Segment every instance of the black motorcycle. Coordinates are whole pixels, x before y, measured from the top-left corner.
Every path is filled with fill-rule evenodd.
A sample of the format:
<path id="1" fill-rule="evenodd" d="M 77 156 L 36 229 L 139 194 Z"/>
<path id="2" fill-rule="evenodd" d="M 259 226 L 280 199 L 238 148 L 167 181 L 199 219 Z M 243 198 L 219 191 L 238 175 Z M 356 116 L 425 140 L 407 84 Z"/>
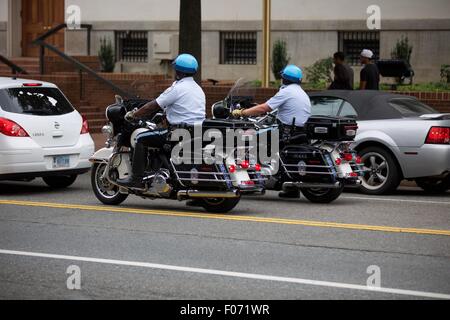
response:
<path id="1" fill-rule="evenodd" d="M 263 174 L 267 180 L 265 186 L 267 190 L 284 191 L 300 190 L 307 199 L 314 203 L 331 203 L 341 195 L 345 186 L 361 184 L 359 178 L 363 172 L 363 165 L 361 159 L 351 147 L 357 132 L 358 126 L 356 120 L 349 118 L 339 118 L 323 116 L 314 116 L 309 119 L 303 130 L 299 130 L 293 126 L 282 125 L 277 119 L 277 112 L 275 111 L 263 117 L 253 118 L 247 118 L 258 128 L 257 133 L 278 131 L 279 138 L 279 152 L 277 156 L 279 161 L 276 166 L 272 163 L 263 163 Z M 254 105 L 252 92 L 247 86 L 249 84 L 240 79 L 235 85 L 227 98 L 213 105 L 212 110 L 214 118 L 221 119 L 228 119 L 232 111 L 237 108 L 248 108 Z M 270 143 L 270 138 L 261 143 Z"/>
<path id="2" fill-rule="evenodd" d="M 263 181 L 260 176 L 260 166 L 245 159 L 237 159 L 237 147 L 215 155 L 221 160 L 212 164 L 187 164 L 181 163 L 172 157 L 172 149 L 180 142 L 167 140 L 167 144 L 161 149 L 148 149 L 148 166 L 144 180 L 145 185 L 144 189 L 126 188 L 118 184 L 116 180 L 126 178 L 131 171 L 131 158 L 137 135 L 164 126 L 165 118 L 162 113 L 155 113 L 143 121 L 129 122 L 124 119 L 127 112 L 143 106 L 147 101 L 143 100 L 131 100 L 123 101 L 121 97 L 116 97 L 116 103 L 107 108 L 106 114 L 110 123 L 103 128 L 103 132 L 108 136 L 107 146 L 95 153 L 90 161 L 94 163 L 91 178 L 93 190 L 98 200 L 107 205 L 118 205 L 125 201 L 129 195 L 135 195 L 143 198 L 181 200 L 196 199 L 207 212 L 225 213 L 230 211 L 238 204 L 243 193 L 264 193 Z M 233 120 L 225 121 L 207 120 L 203 125 L 203 129 L 212 128 L 222 129 L 239 127 L 248 128 L 253 126 L 251 122 Z M 205 142 L 202 146 L 202 152 L 209 146 Z M 240 150 L 240 154 L 245 154 L 245 150 Z"/>

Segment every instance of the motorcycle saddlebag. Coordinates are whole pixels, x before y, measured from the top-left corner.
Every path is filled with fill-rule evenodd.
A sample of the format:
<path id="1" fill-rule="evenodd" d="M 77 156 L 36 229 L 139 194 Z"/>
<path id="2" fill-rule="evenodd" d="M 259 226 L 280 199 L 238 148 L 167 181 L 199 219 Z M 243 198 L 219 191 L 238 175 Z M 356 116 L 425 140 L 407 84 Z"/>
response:
<path id="1" fill-rule="evenodd" d="M 289 146 L 283 149 L 281 153 L 281 164 L 286 174 L 294 181 L 316 183 L 332 183 L 336 182 L 337 174 L 330 155 L 327 151 L 315 147 L 304 145 L 305 146 L 298 145 L 300 146 Z"/>
<path id="2" fill-rule="evenodd" d="M 322 116 L 312 116 L 305 124 L 305 130 L 311 139 L 320 140 L 345 141 L 353 141 L 356 135 L 358 127 L 356 120 L 351 118 L 345 118 Z"/>
<path id="3" fill-rule="evenodd" d="M 198 188 L 208 190 L 228 190 L 232 188 L 232 182 L 229 174 L 224 165 L 208 165 L 204 164 L 200 165 L 192 164 L 178 164 L 172 163 L 175 173 L 176 178 L 183 187 L 192 188 Z"/>

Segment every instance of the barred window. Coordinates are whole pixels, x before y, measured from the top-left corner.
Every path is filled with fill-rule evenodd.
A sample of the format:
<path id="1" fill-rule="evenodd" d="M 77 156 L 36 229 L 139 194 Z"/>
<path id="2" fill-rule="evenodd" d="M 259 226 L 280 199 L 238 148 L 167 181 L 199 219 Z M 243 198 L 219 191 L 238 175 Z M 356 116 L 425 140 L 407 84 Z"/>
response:
<path id="1" fill-rule="evenodd" d="M 148 31 L 116 31 L 116 44 L 117 60 L 125 62 L 148 62 Z"/>
<path id="2" fill-rule="evenodd" d="M 356 65 L 360 64 L 360 54 L 363 49 L 370 49 L 374 53 L 375 57 L 379 57 L 380 47 L 380 33 L 376 31 L 346 31 L 344 32 L 339 32 L 339 50 L 345 53 L 348 63 L 352 65 Z"/>
<path id="3" fill-rule="evenodd" d="M 257 32 L 220 32 L 221 46 L 220 63 L 223 64 L 250 65 L 254 65 L 257 64 Z"/>

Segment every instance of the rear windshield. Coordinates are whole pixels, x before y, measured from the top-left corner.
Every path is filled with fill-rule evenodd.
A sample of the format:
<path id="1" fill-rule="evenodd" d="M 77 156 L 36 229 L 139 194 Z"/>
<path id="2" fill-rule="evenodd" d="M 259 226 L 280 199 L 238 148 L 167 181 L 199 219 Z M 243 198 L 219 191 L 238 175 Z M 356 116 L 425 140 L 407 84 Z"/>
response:
<path id="1" fill-rule="evenodd" d="M 407 99 L 398 98 L 390 100 L 389 104 L 395 109 L 400 112 L 403 117 L 415 117 L 420 116 L 426 114 L 433 114 L 439 112 L 415 99 Z"/>
<path id="2" fill-rule="evenodd" d="M 34 115 L 41 116 L 50 116 L 61 115 L 73 112 L 74 109 L 58 88 L 12 88 L 10 89 L 4 89 L 0 90 L 0 108 L 5 111 L 13 113 Z"/>

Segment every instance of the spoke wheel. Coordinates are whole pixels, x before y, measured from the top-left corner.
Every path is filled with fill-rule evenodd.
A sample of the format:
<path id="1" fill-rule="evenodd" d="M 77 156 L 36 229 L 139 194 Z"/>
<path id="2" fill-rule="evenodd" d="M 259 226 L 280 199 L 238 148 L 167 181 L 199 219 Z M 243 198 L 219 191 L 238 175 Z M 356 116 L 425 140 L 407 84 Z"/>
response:
<path id="1" fill-rule="evenodd" d="M 369 147 L 360 152 L 361 159 L 364 166 L 364 175 L 360 178 L 362 183 L 361 185 L 361 189 L 364 193 L 377 195 L 389 193 L 395 190 L 398 186 L 401 180 L 401 173 L 393 156 L 385 149 L 378 147 Z"/>
<path id="2" fill-rule="evenodd" d="M 99 164 L 95 164 L 92 171 L 91 180 L 92 187 L 95 194 L 98 199 L 103 203 L 109 205 L 117 205 L 125 201 L 128 195 L 119 193 L 119 187 L 112 185 L 110 182 L 103 178 L 104 173 L 106 168 L 106 164 L 103 163 Z M 117 178 L 117 172 L 112 172 L 112 178 L 115 179 Z"/>

